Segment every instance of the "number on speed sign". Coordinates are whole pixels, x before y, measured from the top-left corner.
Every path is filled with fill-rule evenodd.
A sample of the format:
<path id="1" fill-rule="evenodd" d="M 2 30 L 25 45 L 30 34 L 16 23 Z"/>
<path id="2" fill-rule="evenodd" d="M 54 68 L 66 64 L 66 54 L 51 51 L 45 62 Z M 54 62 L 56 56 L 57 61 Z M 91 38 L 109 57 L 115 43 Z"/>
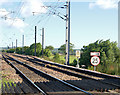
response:
<path id="1" fill-rule="evenodd" d="M 95 66 L 97 66 L 100 62 L 100 58 L 98 56 L 95 56 L 91 57 L 91 64 Z"/>

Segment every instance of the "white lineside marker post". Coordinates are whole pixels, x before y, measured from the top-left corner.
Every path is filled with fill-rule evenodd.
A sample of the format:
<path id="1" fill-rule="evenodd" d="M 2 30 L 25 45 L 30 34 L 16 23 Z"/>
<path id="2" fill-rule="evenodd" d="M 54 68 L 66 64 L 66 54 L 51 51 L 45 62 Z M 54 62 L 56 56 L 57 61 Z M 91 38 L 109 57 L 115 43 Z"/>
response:
<path id="1" fill-rule="evenodd" d="M 97 56 L 100 56 L 100 52 L 91 52 L 90 55 L 92 56 L 90 61 L 91 63 L 94 67 L 94 72 L 96 70 L 96 66 L 100 63 L 100 58 Z"/>
<path id="2" fill-rule="evenodd" d="M 80 54 L 80 50 L 76 50 L 76 54 L 77 60 L 77 66 L 79 69 L 79 62 Z"/>

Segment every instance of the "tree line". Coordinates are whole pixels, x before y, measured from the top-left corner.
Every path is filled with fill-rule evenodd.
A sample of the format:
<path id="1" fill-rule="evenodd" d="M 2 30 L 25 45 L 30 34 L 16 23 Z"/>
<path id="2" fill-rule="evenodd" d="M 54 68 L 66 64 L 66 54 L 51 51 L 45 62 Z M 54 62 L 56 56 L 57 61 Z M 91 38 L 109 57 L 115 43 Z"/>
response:
<path id="1" fill-rule="evenodd" d="M 110 42 L 110 40 L 102 41 L 104 40 L 98 40 L 93 43 L 88 44 L 90 45 L 84 46 L 82 47 L 84 48 L 81 48 L 82 53 L 80 58 L 79 60 L 79 64 L 81 68 L 84 65 L 86 69 L 90 69 L 93 70 L 93 67 L 90 62 L 91 56 L 90 57 L 90 52 L 100 52 L 100 63 L 97 67 L 96 70 L 102 72 L 102 73 L 106 73 L 116 75 L 120 75 L 120 50 L 117 46 L 117 42 Z M 40 43 L 36 43 L 36 56 L 40 57 L 40 56 L 44 56 L 44 58 L 46 58 L 48 60 L 64 64 L 65 62 L 65 61 L 60 59 L 60 54 L 55 52 L 54 54 L 54 51 L 52 55 L 52 50 L 54 50 L 54 47 L 52 46 L 46 46 L 43 52 L 43 55 L 42 54 L 42 47 Z M 32 45 L 23 47 L 23 52 L 21 47 L 17 47 L 16 49 L 10 49 L 5 52 L 11 53 L 14 53 L 15 52 L 19 54 L 32 55 L 34 55 L 35 51 L 35 44 L 33 43 Z M 58 50 L 62 52 L 63 55 L 65 55 L 66 46 L 64 43 L 63 46 L 62 44 Z M 74 53 L 73 52 L 74 44 L 70 43 L 70 54 Z M 71 64 L 70 62 L 70 65 L 75 66 L 77 65 L 77 61 L 75 58 Z M 53 56 L 51 60 L 49 57 Z"/>
<path id="2" fill-rule="evenodd" d="M 31 55 L 35 55 L 35 44 L 34 42 L 31 46 L 30 44 L 30 48 L 29 46 L 25 46 L 22 48 L 23 47 L 18 47 L 15 49 L 10 49 L 5 52 L 10 53 L 15 53 L 13 52 L 20 54 Z M 51 50 L 55 49 L 51 46 L 47 46 L 44 50 L 43 52 L 43 56 L 45 56 L 50 57 L 52 54 Z M 36 43 L 36 56 L 39 56 L 37 57 L 42 56 L 42 47 L 41 43 Z"/>
<path id="3" fill-rule="evenodd" d="M 79 62 L 80 66 L 85 65 L 86 67 L 86 69 L 93 69 L 93 67 L 90 62 L 91 56 L 90 57 L 90 52 L 100 52 L 100 60 L 101 60 L 99 65 L 97 67 L 97 71 L 99 71 L 105 73 L 116 75 L 120 75 L 120 50 L 117 46 L 117 42 L 110 42 L 110 40 L 102 41 L 104 40 L 97 40 L 96 42 L 92 43 L 87 46 L 83 46 L 83 48 L 81 49 L 83 52 L 81 55 L 81 59 L 80 57 Z"/>
<path id="4" fill-rule="evenodd" d="M 36 56 L 41 57 L 47 60 L 53 61 L 58 63 L 65 64 L 65 61 L 64 60 L 60 58 L 60 54 L 65 55 L 66 45 L 65 44 L 61 45 L 59 49 L 58 48 L 59 52 L 55 52 L 53 51 L 54 49 L 54 47 L 50 45 L 51 46 L 46 46 L 44 50 L 43 48 L 43 55 L 42 52 L 42 47 L 41 43 L 36 43 Z M 14 53 L 28 55 L 33 55 L 34 57 L 35 53 L 35 43 L 33 43 L 33 44 L 29 46 L 25 46 L 22 48 L 23 47 L 18 47 L 13 49 L 9 49 L 5 51 L 8 53 Z M 73 53 L 73 50 L 74 44 L 71 43 L 70 46 L 70 52 Z M 75 66 L 74 63 L 69 64 Z M 4 53 L 4 50 L 3 51 Z"/>

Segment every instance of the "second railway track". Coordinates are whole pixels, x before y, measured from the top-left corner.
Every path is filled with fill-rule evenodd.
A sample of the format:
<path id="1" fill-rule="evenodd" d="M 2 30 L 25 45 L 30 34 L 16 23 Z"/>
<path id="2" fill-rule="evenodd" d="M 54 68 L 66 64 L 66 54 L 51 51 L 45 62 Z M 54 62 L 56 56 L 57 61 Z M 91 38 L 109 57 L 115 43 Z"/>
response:
<path id="1" fill-rule="evenodd" d="M 81 80 L 68 80 L 66 81 L 81 88 L 85 90 L 92 91 L 96 90 L 97 91 L 109 91 L 114 90 L 118 92 L 119 92 L 119 87 L 120 89 L 119 82 L 120 82 L 119 80 L 118 82 L 119 78 L 117 79 L 107 78 L 106 77 L 108 77 L 107 76 L 99 74 L 95 76 L 94 72 L 92 76 L 92 74 L 89 74 L 90 72 L 88 74 L 84 73 L 82 73 L 78 72 L 75 68 L 75 71 L 73 68 L 73 70 L 68 67 L 68 69 L 65 65 L 65 67 L 61 65 L 55 64 L 54 63 L 50 64 L 49 62 L 42 62 L 41 60 L 34 57 L 35 58 L 29 57 L 25 57 L 24 55 L 24 57 L 20 55 L 13 55 L 15 56 L 23 59 L 25 59 L 21 61 L 23 61 L 26 63 L 26 64 L 30 64 L 29 63 L 28 61 L 29 61 L 32 62 L 38 66 L 39 65 L 45 68 L 47 67 L 47 68 L 60 72 L 70 75 L 83 79 Z M 28 60 L 27 61 L 24 61 L 24 60 Z M 105 78 L 107 79 L 105 81 Z M 115 80 L 114 81 L 114 82 L 111 81 Z M 117 83 L 119 84 L 114 84 Z M 48 65 L 49 64 L 51 65 Z M 110 81 L 112 82 L 109 82 Z"/>
<path id="2" fill-rule="evenodd" d="M 77 91 L 79 91 L 79 93 L 86 94 L 90 94 L 88 95 L 92 94 L 80 88 L 69 83 L 59 79 L 53 77 L 47 74 L 32 67 L 11 57 L 8 57 L 7 55 L 7 59 L 11 60 L 13 65 L 14 65 L 30 79 L 39 87 L 44 91 L 47 93 L 50 92 L 72 92 L 70 93 Z M 75 93 L 72 95 L 76 95 Z"/>

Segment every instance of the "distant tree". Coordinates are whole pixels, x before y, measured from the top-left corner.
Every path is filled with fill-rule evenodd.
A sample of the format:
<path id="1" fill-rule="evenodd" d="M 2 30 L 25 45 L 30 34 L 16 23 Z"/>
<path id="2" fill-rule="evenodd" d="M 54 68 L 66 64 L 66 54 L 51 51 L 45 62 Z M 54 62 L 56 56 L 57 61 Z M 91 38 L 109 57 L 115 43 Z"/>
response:
<path id="1" fill-rule="evenodd" d="M 97 40 L 96 42 L 92 43 L 87 46 L 83 46 L 83 48 L 81 49 L 83 52 L 80 59 L 80 66 L 82 65 L 86 65 L 86 68 L 90 68 L 92 66 L 90 62 L 91 56 L 90 57 L 90 52 L 100 52 L 100 58 L 101 62 L 100 63 L 97 67 L 97 70 L 103 72 L 111 74 L 117 74 L 118 72 L 116 71 L 118 66 L 116 65 L 119 64 L 120 64 L 119 60 L 120 56 L 119 54 L 120 50 L 118 49 L 117 44 L 116 42 L 110 42 L 110 40 L 102 41 L 104 40 Z"/>
<path id="2" fill-rule="evenodd" d="M 48 49 L 52 51 L 53 49 L 54 51 L 54 47 L 50 45 L 51 46 L 46 46 L 45 50 L 46 49 Z"/>
<path id="3" fill-rule="evenodd" d="M 7 51 L 3 49 L 2 52 L 6 52 Z"/>
<path id="4" fill-rule="evenodd" d="M 22 48 L 21 47 L 17 47 L 16 49 L 16 53 L 21 54 L 22 54 Z"/>
<path id="5" fill-rule="evenodd" d="M 44 49 L 44 55 L 48 57 L 50 57 L 52 54 L 50 50 L 48 49 Z"/>
<path id="6" fill-rule="evenodd" d="M 7 53 L 14 53 L 15 51 L 15 49 L 11 49 L 7 50 Z"/>
<path id="7" fill-rule="evenodd" d="M 62 51 L 65 55 L 66 51 L 66 44 L 63 44 L 63 46 L 62 44 L 58 50 Z M 73 52 L 74 44 L 70 43 L 70 52 L 72 53 Z"/>
<path id="8" fill-rule="evenodd" d="M 59 60 L 60 58 L 60 57 L 59 53 L 56 53 L 53 58 L 55 60 Z"/>
<path id="9" fill-rule="evenodd" d="M 30 47 L 28 46 L 24 46 L 24 48 L 22 49 L 24 49 L 23 53 L 27 55 L 30 55 Z"/>
<path id="10" fill-rule="evenodd" d="M 77 64 L 77 59 L 74 59 L 72 63 L 70 63 L 70 66 L 76 66 Z"/>
<path id="11" fill-rule="evenodd" d="M 42 55 L 41 54 L 42 47 L 40 43 L 36 43 L 36 55 L 38 56 Z M 34 55 L 35 53 L 35 43 L 34 43 L 31 45 L 30 46 L 28 50 L 30 55 Z"/>

